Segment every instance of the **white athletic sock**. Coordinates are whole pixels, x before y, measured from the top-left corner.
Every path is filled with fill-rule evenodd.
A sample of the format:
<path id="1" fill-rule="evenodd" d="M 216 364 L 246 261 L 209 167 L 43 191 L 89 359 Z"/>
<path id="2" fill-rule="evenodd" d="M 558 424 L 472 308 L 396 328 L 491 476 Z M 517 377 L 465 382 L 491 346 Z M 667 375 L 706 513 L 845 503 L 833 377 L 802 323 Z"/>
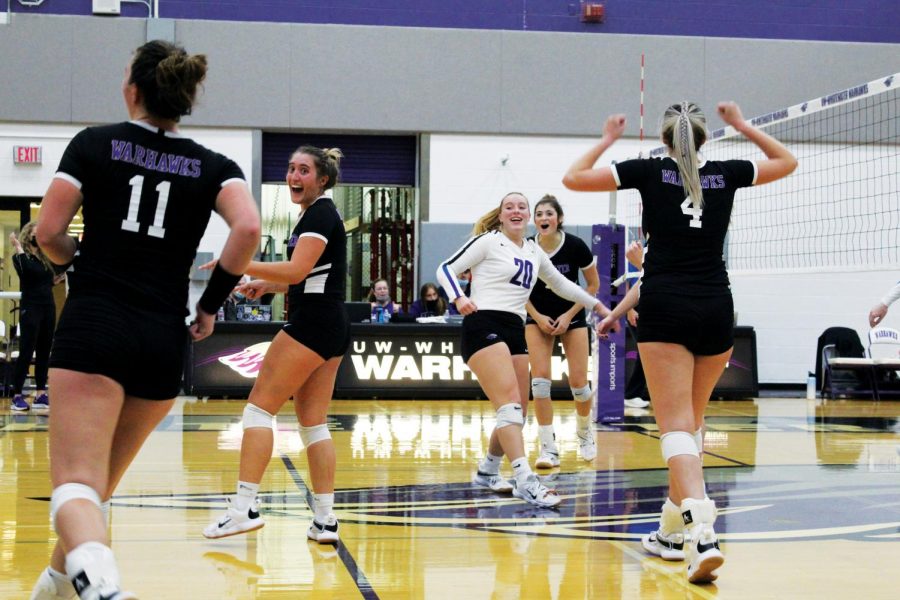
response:
<path id="1" fill-rule="evenodd" d="M 659 526 L 660 531 L 665 535 L 669 535 L 672 533 L 683 531 L 684 525 L 680 507 L 673 503 L 668 497 L 662 508 Z"/>
<path id="2" fill-rule="evenodd" d="M 584 432 L 590 430 L 591 422 L 591 416 L 590 414 L 582 416 L 576 412 L 576 428 L 578 432 Z"/>
<path id="3" fill-rule="evenodd" d="M 502 456 L 497 456 L 493 455 L 489 452 L 487 452 L 484 458 L 479 465 L 479 471 L 483 473 L 494 475 L 499 474 L 499 471 L 502 460 Z"/>
<path id="4" fill-rule="evenodd" d="M 555 439 L 555 434 L 553 425 L 539 425 L 539 436 L 542 451 L 545 451 L 558 454 Z"/>
<path id="5" fill-rule="evenodd" d="M 327 494 L 313 494 L 315 518 L 318 522 L 324 522 L 333 511 L 334 499 L 334 493 Z"/>
<path id="6" fill-rule="evenodd" d="M 511 462 L 512 465 L 514 476 L 518 483 L 524 483 L 528 476 L 532 474 L 532 471 L 528 463 L 527 457 L 523 457 Z"/>
<path id="7" fill-rule="evenodd" d="M 234 508 L 238 510 L 245 510 L 249 508 L 256 496 L 259 490 L 260 484 L 256 483 L 251 483 L 242 481 L 238 481 L 236 490 L 236 495 L 233 502 Z"/>

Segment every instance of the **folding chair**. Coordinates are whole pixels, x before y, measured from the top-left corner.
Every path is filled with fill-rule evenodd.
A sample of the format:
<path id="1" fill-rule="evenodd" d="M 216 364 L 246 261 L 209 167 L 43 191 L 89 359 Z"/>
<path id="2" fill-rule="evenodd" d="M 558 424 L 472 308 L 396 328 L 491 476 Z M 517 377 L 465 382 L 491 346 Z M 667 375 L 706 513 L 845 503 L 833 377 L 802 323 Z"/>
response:
<path id="1" fill-rule="evenodd" d="M 868 336 L 869 342 L 867 351 L 870 359 L 874 361 L 873 370 L 873 381 L 878 399 L 890 396 L 900 396 L 900 377 L 898 373 L 900 369 L 900 330 L 884 327 L 871 329 Z"/>
<path id="2" fill-rule="evenodd" d="M 874 360 L 865 356 L 857 332 L 848 328 L 830 328 L 820 337 L 822 378 L 822 398 L 852 397 L 856 396 L 878 398 L 874 382 Z"/>

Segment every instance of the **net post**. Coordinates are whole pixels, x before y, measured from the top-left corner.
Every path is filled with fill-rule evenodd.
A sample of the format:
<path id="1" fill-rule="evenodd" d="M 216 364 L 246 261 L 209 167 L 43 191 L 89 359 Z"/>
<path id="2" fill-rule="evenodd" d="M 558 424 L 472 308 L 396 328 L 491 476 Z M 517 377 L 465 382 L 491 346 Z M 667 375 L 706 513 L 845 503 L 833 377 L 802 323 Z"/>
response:
<path id="1" fill-rule="evenodd" d="M 595 334 L 592 344 L 593 376 L 592 384 L 595 391 L 595 421 L 601 423 L 620 423 L 624 421 L 625 361 L 625 330 L 624 325 L 618 333 L 610 333 L 607 340 L 599 340 Z M 625 226 L 613 223 L 607 224 L 596 224 L 592 226 L 592 251 L 596 258 L 600 287 L 596 297 L 611 309 L 624 299 L 625 285 L 614 285 L 619 276 L 625 273 Z"/>

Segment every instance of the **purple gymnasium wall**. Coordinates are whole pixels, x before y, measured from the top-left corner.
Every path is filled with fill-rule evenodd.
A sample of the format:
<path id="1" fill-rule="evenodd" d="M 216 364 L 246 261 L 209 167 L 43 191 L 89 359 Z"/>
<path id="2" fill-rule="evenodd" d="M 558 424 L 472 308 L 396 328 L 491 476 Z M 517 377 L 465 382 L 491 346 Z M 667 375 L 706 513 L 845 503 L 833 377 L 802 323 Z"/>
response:
<path id="1" fill-rule="evenodd" d="M 606 22 L 602 24 L 587 24 L 580 21 L 581 2 L 564 0 L 159 0 L 159 18 L 325 24 L 366 25 L 631 34 L 894 43 L 900 42 L 900 2 L 896 0 L 605 0 Z M 24 13 L 91 15 L 92 0 L 47 0 L 38 7 L 26 7 L 13 0 L 12 11 Z M 149 11 L 144 4 L 122 3 L 122 16 L 146 17 Z"/>

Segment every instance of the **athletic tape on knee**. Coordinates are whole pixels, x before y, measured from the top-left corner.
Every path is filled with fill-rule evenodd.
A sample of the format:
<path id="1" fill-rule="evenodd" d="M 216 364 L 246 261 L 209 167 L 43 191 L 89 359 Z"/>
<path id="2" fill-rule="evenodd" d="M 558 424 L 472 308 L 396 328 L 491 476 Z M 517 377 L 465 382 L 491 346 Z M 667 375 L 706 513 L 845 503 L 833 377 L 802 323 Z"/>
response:
<path id="1" fill-rule="evenodd" d="M 535 399 L 549 399 L 551 396 L 551 381 L 550 379 L 535 377 L 531 381 L 532 394 Z"/>
<path id="2" fill-rule="evenodd" d="M 502 406 L 496 411 L 496 423 L 495 428 L 498 429 L 513 425 L 524 427 L 524 418 L 522 412 L 522 407 L 517 403 L 510 403 Z"/>
<path id="3" fill-rule="evenodd" d="M 680 455 L 691 455 L 699 458 L 699 453 L 693 435 L 690 433 L 682 431 L 672 431 L 661 436 L 661 448 L 664 459 L 667 463 L 672 457 Z"/>
<path id="4" fill-rule="evenodd" d="M 274 430 L 276 425 L 276 417 L 259 407 L 248 402 L 244 409 L 242 418 L 243 430 L 256 427 L 267 428 Z"/>
<path id="5" fill-rule="evenodd" d="M 590 384 L 586 384 L 583 388 L 577 388 L 571 387 L 570 389 L 576 402 L 587 402 L 591 401 L 592 397 L 592 392 Z"/>
<path id="6" fill-rule="evenodd" d="M 321 441 L 330 440 L 331 436 L 327 424 L 320 424 L 318 425 L 308 427 L 300 426 L 299 430 L 302 443 L 307 448 L 316 443 Z"/>
<path id="7" fill-rule="evenodd" d="M 51 521 L 55 530 L 56 526 L 55 518 L 60 508 L 69 501 L 78 499 L 87 500 L 93 503 L 99 508 L 101 507 L 100 497 L 94 489 L 84 484 L 76 483 L 65 483 L 53 489 L 51 497 L 50 509 Z"/>
<path id="8" fill-rule="evenodd" d="M 703 432 L 702 428 L 695 431 L 693 435 L 698 452 L 702 454 L 703 452 L 703 448 L 704 444 L 703 439 Z"/>

